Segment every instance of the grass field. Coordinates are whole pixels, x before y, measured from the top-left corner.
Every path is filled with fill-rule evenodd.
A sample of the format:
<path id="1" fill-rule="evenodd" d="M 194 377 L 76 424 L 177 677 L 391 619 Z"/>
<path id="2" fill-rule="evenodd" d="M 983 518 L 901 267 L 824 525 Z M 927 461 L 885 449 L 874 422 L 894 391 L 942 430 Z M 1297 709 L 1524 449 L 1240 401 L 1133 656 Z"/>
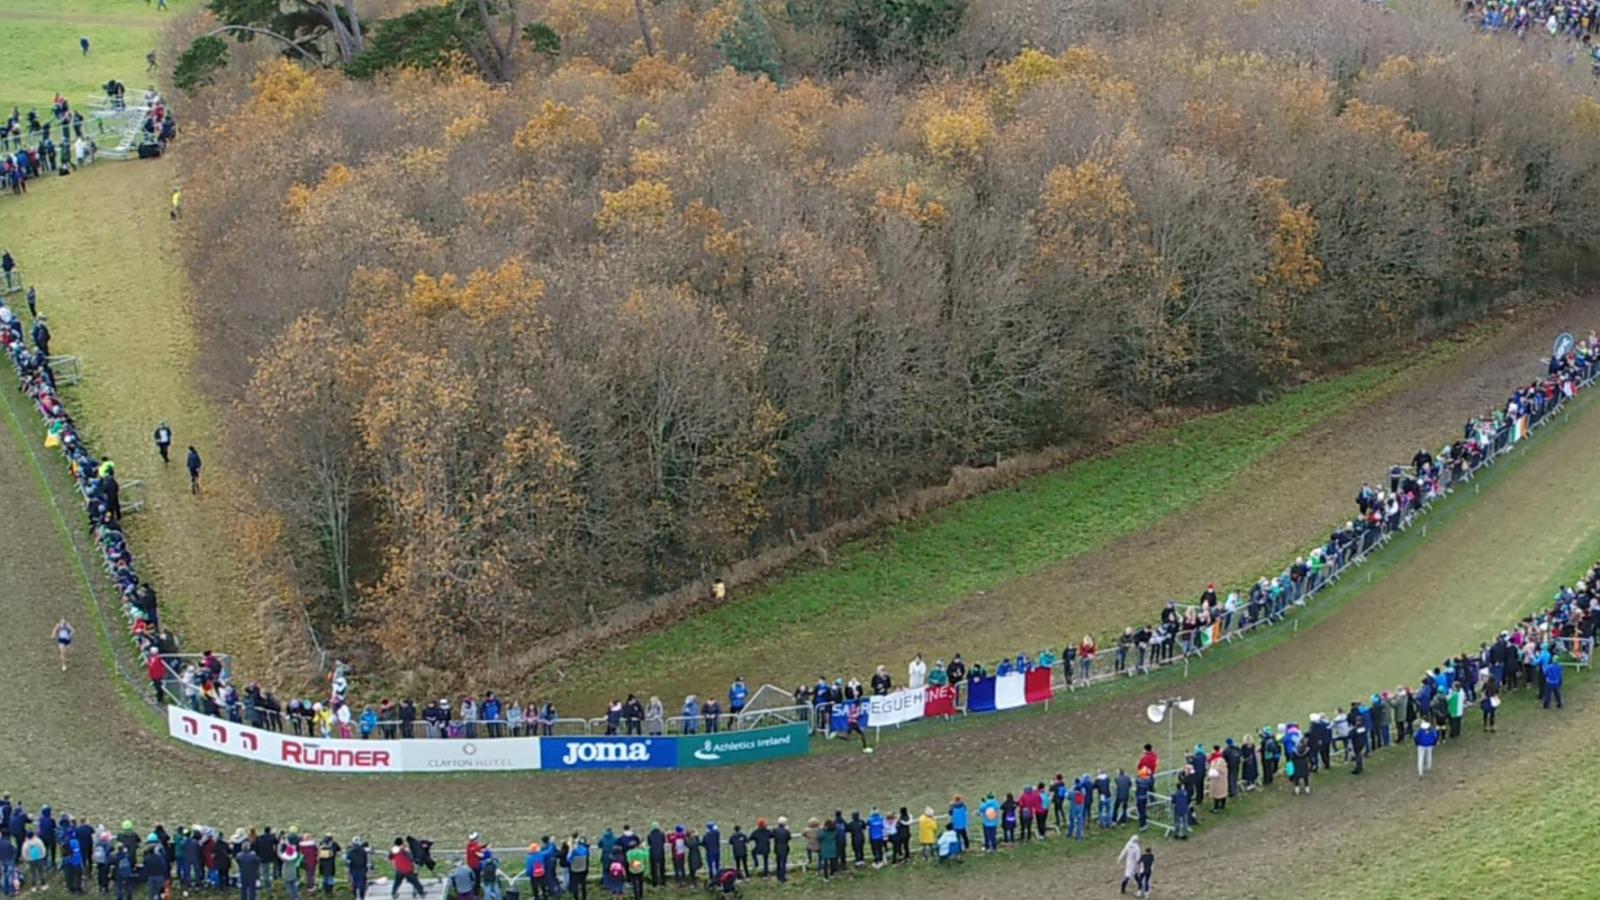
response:
<path id="1" fill-rule="evenodd" d="M 8 0 L 0 6 L 0 46 L 7 48 L 6 75 L 0 86 L 0 110 L 37 108 L 44 116 L 56 91 L 80 105 L 101 93 L 101 86 L 113 77 L 124 82 L 130 91 L 141 90 L 150 82 L 145 55 L 157 47 L 159 30 L 166 20 L 193 6 L 198 0 L 170 0 L 168 12 L 157 12 L 154 3 L 147 5 L 141 0 Z M 90 38 L 90 52 L 86 57 L 79 48 L 79 37 Z"/>
<path id="2" fill-rule="evenodd" d="M 146 500 L 146 510 L 128 520 L 141 569 L 161 590 L 163 608 L 191 644 L 229 649 L 247 665 L 263 664 L 257 629 L 237 627 L 255 613 L 239 577 L 228 532 L 230 475 L 214 448 L 217 413 L 199 392 L 189 295 L 182 278 L 167 213 L 176 170 L 167 160 L 101 163 L 63 179 L 51 176 L 34 180 L 26 197 L 0 196 L 0 240 L 15 255 L 53 332 L 52 351 L 80 357 L 85 378 L 67 392 L 75 414 L 95 447 L 117 461 L 123 481 L 143 480 L 130 496 Z M 0 5 L 0 27 L 29 35 L 23 46 L 66 46 L 71 54 L 21 55 L 0 82 L 0 91 L 47 111 L 54 89 L 78 104 L 113 72 L 133 87 L 162 23 L 194 1 L 171 2 L 172 12 L 159 14 L 139 0 L 10 0 Z M 200 502 L 189 496 L 180 451 L 192 443 L 206 456 L 210 495 Z M 165 419 L 174 430 L 178 463 L 162 467 L 150 439 L 156 425 Z M 81 67 L 75 39 L 79 29 L 92 36 L 91 67 Z M 123 47 L 126 52 L 101 56 L 101 34 L 107 47 Z"/>

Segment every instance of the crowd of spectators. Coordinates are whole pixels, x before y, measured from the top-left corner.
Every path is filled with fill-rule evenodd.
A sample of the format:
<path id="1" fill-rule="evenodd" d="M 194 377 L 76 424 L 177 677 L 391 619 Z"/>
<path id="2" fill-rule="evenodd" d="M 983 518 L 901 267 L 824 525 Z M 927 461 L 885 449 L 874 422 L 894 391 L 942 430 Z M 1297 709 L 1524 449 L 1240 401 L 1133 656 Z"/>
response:
<path id="1" fill-rule="evenodd" d="M 0 178 L 14 195 L 26 193 L 28 181 L 49 172 L 63 175 L 95 161 L 98 151 L 93 135 L 85 135 L 83 114 L 72 109 L 68 100 L 58 93 L 54 98 L 49 115 L 42 120 L 37 110 L 30 108 L 25 118 L 17 106 L 0 125 Z"/>
<path id="2" fill-rule="evenodd" d="M 861 872 L 918 864 L 957 865 L 969 851 L 1000 855 L 1020 844 L 1061 839 L 1080 842 L 1094 832 L 1130 832 L 1119 858 L 1124 893 L 1131 883 L 1141 898 L 1152 892 L 1155 854 L 1151 828 L 1182 841 L 1208 821 L 1221 821 L 1252 793 L 1282 791 L 1309 798 L 1316 784 L 1336 771 L 1362 776 L 1369 758 L 1398 752 L 1411 742 L 1418 779 L 1430 778 L 1437 751 L 1469 737 L 1464 721 L 1476 706 L 1484 734 L 1498 731 L 1498 711 L 1505 700 L 1522 693 L 1546 709 L 1561 709 L 1566 666 L 1589 663 L 1600 612 L 1600 563 L 1569 587 L 1563 586 L 1546 607 L 1476 647 L 1440 661 L 1419 660 L 1419 682 L 1374 691 L 1338 709 L 1239 735 L 1219 735 L 1209 748 L 1202 742 L 1166 767 L 1149 743 L 1123 765 L 1070 776 L 1057 772 L 1018 784 L 994 785 L 917 814 L 893 802 L 815 815 L 763 817 L 731 827 L 651 824 L 637 832 L 628 823 L 560 837 L 546 834 L 505 854 L 473 831 L 463 850 L 439 866 L 431 840 L 395 836 L 385 855 L 390 898 L 406 886 L 414 899 L 429 895 L 419 873 L 427 870 L 438 893 L 461 900 L 503 900 L 513 888 L 533 896 L 587 898 L 590 879 L 613 897 L 689 886 L 736 894 L 741 880 L 804 877 L 830 881 Z M 378 878 L 379 852 L 357 835 L 344 847 L 332 833 L 240 825 L 225 840 L 223 828 L 199 824 L 171 829 L 158 823 L 141 832 L 127 819 L 118 827 L 44 806 L 35 815 L 8 794 L 0 797 L 0 885 L 6 895 L 44 888 L 59 877 L 70 894 L 114 893 L 119 900 L 132 900 L 136 888 L 162 900 L 170 884 L 184 891 L 236 892 L 245 900 L 281 881 L 290 900 L 304 890 L 364 899 Z"/>
<path id="3" fill-rule="evenodd" d="M 324 696 L 281 698 L 258 683 L 237 684 L 225 657 L 209 650 L 186 656 L 176 635 L 162 625 L 156 588 L 138 575 L 122 526 L 121 492 L 114 461 L 94 454 L 84 443 L 59 395 L 48 352 L 36 321 L 33 350 L 25 342 L 20 317 L 0 303 L 0 340 L 46 427 L 46 445 L 59 448 L 83 498 L 87 524 L 119 597 L 157 703 L 178 702 L 199 713 L 257 727 L 325 738 L 465 738 L 550 735 L 565 725 L 611 734 L 707 733 L 741 726 L 752 691 L 742 676 L 729 687 L 725 709 L 715 693 L 688 696 L 672 716 L 659 696 L 615 698 L 595 720 L 562 720 L 554 703 L 505 698 L 495 692 L 425 701 L 384 699 L 357 708 L 346 699 L 347 680 L 341 671 Z M 1465 423 L 1461 435 L 1434 452 L 1419 450 L 1408 462 L 1390 467 L 1386 484 L 1364 484 L 1354 497 L 1356 515 L 1279 573 L 1225 594 L 1209 583 L 1191 605 L 1168 599 L 1154 621 L 1128 626 L 1104 649 L 1094 635 L 989 663 L 965 661 L 960 653 L 930 663 L 919 653 L 907 666 L 906 688 L 948 684 L 960 687 L 982 677 L 1057 667 L 1064 687 L 1077 688 L 1103 679 L 1137 675 L 1207 651 L 1211 646 L 1283 620 L 1295 606 L 1411 523 L 1412 518 L 1530 430 L 1591 377 L 1600 354 L 1600 337 L 1592 332 L 1560 357 L 1552 357 L 1543 377 L 1513 390 L 1502 407 Z M 857 677 L 821 677 L 794 690 L 792 705 L 811 709 L 818 733 L 838 732 L 836 712 L 859 707 L 868 695 L 886 695 L 900 686 L 881 664 L 865 684 Z"/>
<path id="4" fill-rule="evenodd" d="M 1492 33 L 1508 33 L 1525 40 L 1529 33 L 1542 31 L 1551 38 L 1562 38 L 1572 42 L 1568 57 L 1570 63 L 1580 51 L 1590 58 L 1596 76 L 1600 78 L 1600 44 L 1596 44 L 1596 36 L 1600 31 L 1600 0 L 1464 0 L 1462 7 L 1463 16 L 1482 30 Z"/>

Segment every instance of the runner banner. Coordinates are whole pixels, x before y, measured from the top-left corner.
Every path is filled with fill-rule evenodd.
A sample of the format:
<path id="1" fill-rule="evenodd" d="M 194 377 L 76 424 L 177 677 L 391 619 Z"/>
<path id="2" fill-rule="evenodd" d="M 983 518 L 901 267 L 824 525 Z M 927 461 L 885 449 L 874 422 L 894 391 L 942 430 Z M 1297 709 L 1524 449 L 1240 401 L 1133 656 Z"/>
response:
<path id="1" fill-rule="evenodd" d="M 868 702 L 866 725 L 872 727 L 883 727 L 904 724 L 921 718 L 925 715 L 926 695 L 929 689 L 924 687 L 897 691 L 886 695 L 871 697 Z"/>

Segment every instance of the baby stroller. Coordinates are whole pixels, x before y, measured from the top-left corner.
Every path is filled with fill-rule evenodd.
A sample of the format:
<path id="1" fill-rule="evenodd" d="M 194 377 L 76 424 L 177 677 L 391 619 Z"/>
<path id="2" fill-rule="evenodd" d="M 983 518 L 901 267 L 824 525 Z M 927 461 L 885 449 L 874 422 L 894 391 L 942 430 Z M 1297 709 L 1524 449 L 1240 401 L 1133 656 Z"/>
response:
<path id="1" fill-rule="evenodd" d="M 739 877 L 736 869 L 722 869 L 718 876 L 707 883 L 708 892 L 734 898 L 742 897 L 742 893 L 738 885 Z"/>

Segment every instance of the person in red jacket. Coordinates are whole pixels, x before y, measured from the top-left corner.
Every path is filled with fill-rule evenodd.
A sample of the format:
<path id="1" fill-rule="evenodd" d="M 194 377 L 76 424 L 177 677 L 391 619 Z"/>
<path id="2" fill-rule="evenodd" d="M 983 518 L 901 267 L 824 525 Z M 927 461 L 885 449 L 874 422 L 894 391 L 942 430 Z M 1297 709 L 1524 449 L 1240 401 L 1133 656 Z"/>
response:
<path id="1" fill-rule="evenodd" d="M 480 842 L 478 832 L 473 832 L 469 836 L 466 846 L 466 864 L 475 874 L 481 870 L 484 850 L 484 845 Z"/>
<path id="2" fill-rule="evenodd" d="M 152 653 L 147 663 L 147 675 L 152 683 L 155 698 L 158 705 L 165 705 L 165 697 L 164 682 L 166 675 L 166 665 L 161 655 Z"/>
<path id="3" fill-rule="evenodd" d="M 1147 743 L 1142 747 L 1144 751 L 1140 757 L 1136 770 L 1147 770 L 1152 774 L 1159 772 L 1159 757 L 1154 751 L 1152 745 Z"/>

